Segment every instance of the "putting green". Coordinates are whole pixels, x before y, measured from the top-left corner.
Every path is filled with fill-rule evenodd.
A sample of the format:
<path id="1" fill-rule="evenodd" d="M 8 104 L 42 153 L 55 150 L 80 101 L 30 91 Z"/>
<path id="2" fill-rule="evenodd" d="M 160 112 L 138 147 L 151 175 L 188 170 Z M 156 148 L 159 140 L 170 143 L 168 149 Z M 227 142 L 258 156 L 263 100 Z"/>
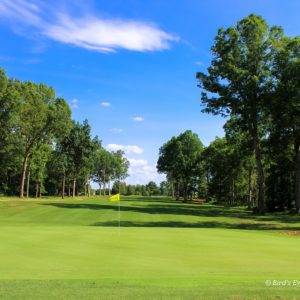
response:
<path id="1" fill-rule="evenodd" d="M 299 255 L 300 237 L 293 234 L 300 229 L 299 217 L 281 215 L 256 217 L 240 208 L 231 209 L 206 205 L 197 205 L 177 203 L 165 198 L 125 198 L 121 203 L 121 227 L 119 232 L 118 225 L 118 204 L 99 197 L 87 199 L 83 198 L 61 200 L 54 198 L 35 200 L 0 199 L 0 299 L 227 299 L 272 299 L 276 297 L 280 299 L 300 299 L 300 266 Z"/>

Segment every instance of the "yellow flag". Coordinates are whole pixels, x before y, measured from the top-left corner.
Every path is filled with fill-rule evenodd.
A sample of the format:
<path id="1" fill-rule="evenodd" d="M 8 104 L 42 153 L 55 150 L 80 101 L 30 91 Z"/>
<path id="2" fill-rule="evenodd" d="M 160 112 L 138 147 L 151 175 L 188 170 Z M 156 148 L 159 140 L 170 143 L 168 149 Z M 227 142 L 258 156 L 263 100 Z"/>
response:
<path id="1" fill-rule="evenodd" d="M 110 198 L 111 201 L 120 201 L 120 193 L 117 194 L 112 196 Z"/>

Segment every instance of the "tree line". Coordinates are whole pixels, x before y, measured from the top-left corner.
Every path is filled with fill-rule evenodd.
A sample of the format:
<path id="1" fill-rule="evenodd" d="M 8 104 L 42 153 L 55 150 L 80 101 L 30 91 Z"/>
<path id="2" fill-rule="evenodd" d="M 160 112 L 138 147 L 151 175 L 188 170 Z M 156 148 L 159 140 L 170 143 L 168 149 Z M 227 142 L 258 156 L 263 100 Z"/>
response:
<path id="1" fill-rule="evenodd" d="M 18 195 L 22 198 L 32 195 L 39 197 L 43 194 L 51 195 L 74 196 L 80 193 L 90 194 L 91 185 L 90 180 L 94 181 L 105 187 L 113 181 L 119 182 L 127 177 L 129 163 L 122 151 L 110 152 L 103 148 L 98 137 L 91 138 L 91 128 L 86 119 L 83 123 L 72 121 L 71 116 L 71 110 L 64 98 L 56 97 L 54 89 L 44 84 L 38 84 L 31 82 L 25 82 L 7 77 L 5 71 L 0 68 L 0 193 L 11 195 Z"/>
<path id="2" fill-rule="evenodd" d="M 117 193 L 119 192 L 123 195 L 130 196 L 134 195 L 139 196 L 171 196 L 172 194 L 172 186 L 166 181 L 162 181 L 159 185 L 154 182 L 155 181 L 150 181 L 146 184 L 127 184 L 124 182 L 118 183 L 120 182 L 116 182 L 113 184 L 112 191 L 113 193 Z M 104 193 L 99 190 L 99 194 L 103 194 Z"/>
<path id="3" fill-rule="evenodd" d="M 289 209 L 294 209 L 300 214 L 300 37 L 287 37 L 280 26 L 270 27 L 262 17 L 252 14 L 227 29 L 220 28 L 211 49 L 213 57 L 207 73 L 197 72 L 198 86 L 202 89 L 201 100 L 204 112 L 222 116 L 226 118 L 224 138 L 218 138 L 205 148 L 194 134 L 188 132 L 173 138 L 161 147 L 158 163 L 158 170 L 167 174 L 168 180 L 177 185 L 177 195 L 180 191 L 186 201 L 195 189 L 198 194 L 219 202 L 224 202 L 228 204 L 245 203 L 250 207 L 255 207 L 260 214 L 267 210 L 271 211 Z M 188 139 L 191 147 L 184 147 L 184 137 Z"/>

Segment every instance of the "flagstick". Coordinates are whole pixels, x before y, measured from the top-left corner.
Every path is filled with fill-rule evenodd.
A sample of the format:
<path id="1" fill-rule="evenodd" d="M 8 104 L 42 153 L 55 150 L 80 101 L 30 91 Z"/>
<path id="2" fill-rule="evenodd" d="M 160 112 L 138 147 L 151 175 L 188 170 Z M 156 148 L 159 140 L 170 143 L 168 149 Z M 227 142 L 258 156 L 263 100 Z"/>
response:
<path id="1" fill-rule="evenodd" d="M 119 208 L 118 211 L 118 222 L 119 220 L 118 225 L 118 233 L 120 236 L 120 204 L 121 200 L 117 201 L 119 202 L 118 207 Z"/>
<path id="2" fill-rule="evenodd" d="M 121 198 L 119 198 L 118 209 L 118 233 L 120 236 L 120 204 Z M 119 197 L 121 196 L 120 191 L 121 187 L 121 183 L 119 178 Z"/>

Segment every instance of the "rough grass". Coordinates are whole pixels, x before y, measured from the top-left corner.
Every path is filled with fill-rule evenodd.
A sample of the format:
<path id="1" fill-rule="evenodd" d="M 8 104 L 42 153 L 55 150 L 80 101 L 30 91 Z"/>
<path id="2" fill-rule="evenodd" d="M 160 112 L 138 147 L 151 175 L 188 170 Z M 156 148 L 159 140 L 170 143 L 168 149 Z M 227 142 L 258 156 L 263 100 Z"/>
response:
<path id="1" fill-rule="evenodd" d="M 0 299 L 300 299 L 300 236 L 288 233 L 300 231 L 300 220 L 297 216 L 277 215 L 255 216 L 241 208 L 226 208 L 218 206 L 186 204 L 178 203 L 166 198 L 124 198 L 121 202 L 121 227 L 119 232 L 118 225 L 118 203 L 100 197 L 73 199 L 47 198 L 39 200 L 21 200 L 14 198 L 0 198 Z M 274 280 L 281 281 L 281 286 L 273 286 Z M 272 286 L 266 286 L 266 280 L 271 280 Z"/>

